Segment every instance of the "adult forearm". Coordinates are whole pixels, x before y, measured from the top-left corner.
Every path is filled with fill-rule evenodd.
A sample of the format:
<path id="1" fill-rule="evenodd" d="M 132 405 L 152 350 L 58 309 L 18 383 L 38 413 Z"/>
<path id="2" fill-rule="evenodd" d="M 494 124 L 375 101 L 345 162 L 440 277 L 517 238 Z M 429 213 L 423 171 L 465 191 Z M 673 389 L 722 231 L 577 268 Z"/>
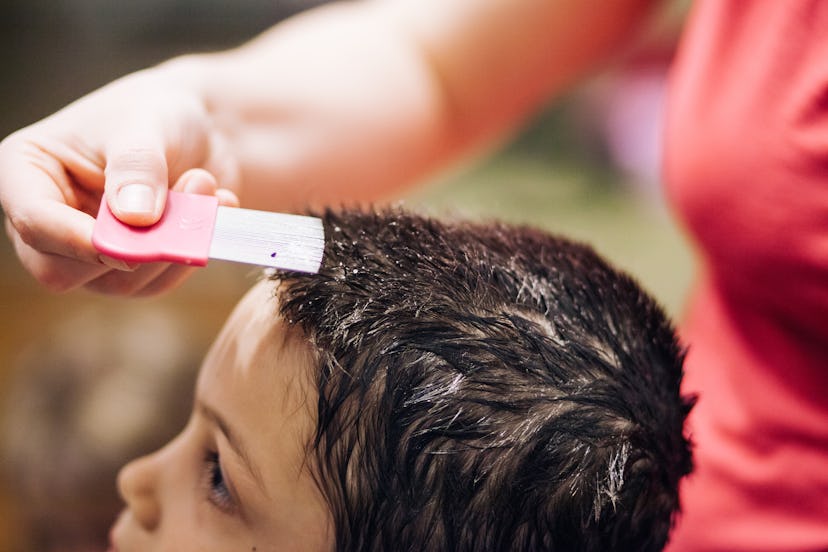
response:
<path id="1" fill-rule="evenodd" d="M 336 4 L 313 10 L 277 26 L 240 48 L 225 53 L 185 58 L 171 62 L 178 68 L 186 66 L 219 130 L 227 137 L 241 168 L 240 193 L 243 204 L 276 208 L 302 208 L 309 203 L 378 198 L 389 195 L 463 154 L 499 140 L 539 106 L 616 51 L 618 44 L 630 33 L 650 2 L 639 0 L 605 2 L 581 0 L 452 0 L 390 0 Z"/>
<path id="2" fill-rule="evenodd" d="M 6 230 L 24 267 L 49 289 L 64 290 L 80 287 L 121 295 L 158 293 L 174 287 L 186 277 L 186 268 L 151 262 L 136 267 L 100 254 L 91 241 L 95 216 L 102 200 L 125 223 L 142 226 L 153 224 L 164 214 L 168 189 L 216 196 L 223 206 L 241 204 L 262 209 L 301 210 L 309 205 L 386 197 L 458 157 L 502 138 L 547 98 L 555 95 L 614 52 L 644 14 L 649 0 L 369 0 L 331 5 L 288 20 L 238 49 L 218 54 L 186 56 L 119 79 L 4 139 L 0 145 L 0 204 L 6 216 Z"/>

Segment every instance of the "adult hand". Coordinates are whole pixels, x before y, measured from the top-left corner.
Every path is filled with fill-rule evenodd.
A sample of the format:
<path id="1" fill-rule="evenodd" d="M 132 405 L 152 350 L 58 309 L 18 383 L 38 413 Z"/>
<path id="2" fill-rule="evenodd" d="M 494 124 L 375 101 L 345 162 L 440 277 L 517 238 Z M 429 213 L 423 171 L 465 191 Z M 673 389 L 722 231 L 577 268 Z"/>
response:
<path id="1" fill-rule="evenodd" d="M 208 112 L 196 94 L 182 86 L 178 86 L 165 69 L 157 68 L 129 75 L 85 97 L 40 122 L 12 134 L 0 143 L 0 203 L 6 215 L 6 229 L 22 265 L 41 283 L 53 291 L 68 291 L 82 286 L 99 292 L 123 295 L 149 295 L 171 289 L 185 278 L 190 268 L 164 263 L 129 264 L 100 254 L 91 243 L 94 218 L 104 195 L 116 217 L 132 225 L 149 225 L 157 221 L 163 212 L 168 187 L 187 192 L 217 195 L 222 205 L 239 205 L 234 191 L 239 177 L 235 160 L 211 121 Z"/>

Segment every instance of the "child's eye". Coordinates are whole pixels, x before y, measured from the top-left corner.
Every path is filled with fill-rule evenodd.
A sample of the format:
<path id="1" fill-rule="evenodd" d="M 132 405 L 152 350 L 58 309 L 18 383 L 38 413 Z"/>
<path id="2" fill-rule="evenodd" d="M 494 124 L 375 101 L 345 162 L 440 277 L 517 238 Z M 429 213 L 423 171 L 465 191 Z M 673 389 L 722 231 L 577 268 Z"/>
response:
<path id="1" fill-rule="evenodd" d="M 235 501 L 230 491 L 222 469 L 218 452 L 208 450 L 205 456 L 204 463 L 204 470 L 203 479 L 205 486 L 208 501 L 225 513 L 234 513 L 236 506 Z"/>

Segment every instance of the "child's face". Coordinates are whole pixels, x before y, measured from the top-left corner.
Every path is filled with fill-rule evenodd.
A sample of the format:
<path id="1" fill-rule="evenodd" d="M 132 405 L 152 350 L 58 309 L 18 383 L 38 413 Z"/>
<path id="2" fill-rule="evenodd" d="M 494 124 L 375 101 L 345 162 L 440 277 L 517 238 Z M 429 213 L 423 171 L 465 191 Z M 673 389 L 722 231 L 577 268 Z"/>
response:
<path id="1" fill-rule="evenodd" d="M 332 535 L 329 510 L 309 471 L 312 456 L 305 454 L 315 425 L 316 394 L 309 384 L 312 364 L 310 354 L 302 340 L 288 337 L 287 325 L 276 315 L 276 301 L 272 296 L 273 283 L 262 282 L 254 287 L 235 309 L 205 360 L 198 379 L 195 404 L 190 420 L 180 435 L 157 452 L 126 465 L 119 475 L 119 489 L 127 505 L 111 533 L 113 548 L 119 552 L 147 551 L 318 550 L 331 549 Z"/>

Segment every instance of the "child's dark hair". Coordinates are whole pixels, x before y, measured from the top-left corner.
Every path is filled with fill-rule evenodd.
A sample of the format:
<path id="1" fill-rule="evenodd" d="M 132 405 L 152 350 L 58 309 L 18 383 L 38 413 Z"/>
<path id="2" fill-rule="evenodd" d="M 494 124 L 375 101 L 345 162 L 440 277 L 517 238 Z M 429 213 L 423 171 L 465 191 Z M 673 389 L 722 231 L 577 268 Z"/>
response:
<path id="1" fill-rule="evenodd" d="M 326 234 L 325 258 L 319 275 L 278 274 L 283 315 L 300 326 L 318 353 L 318 421 L 313 448 L 319 485 L 333 512 L 337 551 L 661 550 L 679 506 L 678 483 L 691 469 L 691 451 L 682 427 L 692 402 L 679 396 L 683 354 L 664 312 L 630 278 L 610 268 L 591 249 L 532 229 L 504 225 L 443 222 L 394 209 L 380 212 L 328 211 L 323 216 Z"/>

